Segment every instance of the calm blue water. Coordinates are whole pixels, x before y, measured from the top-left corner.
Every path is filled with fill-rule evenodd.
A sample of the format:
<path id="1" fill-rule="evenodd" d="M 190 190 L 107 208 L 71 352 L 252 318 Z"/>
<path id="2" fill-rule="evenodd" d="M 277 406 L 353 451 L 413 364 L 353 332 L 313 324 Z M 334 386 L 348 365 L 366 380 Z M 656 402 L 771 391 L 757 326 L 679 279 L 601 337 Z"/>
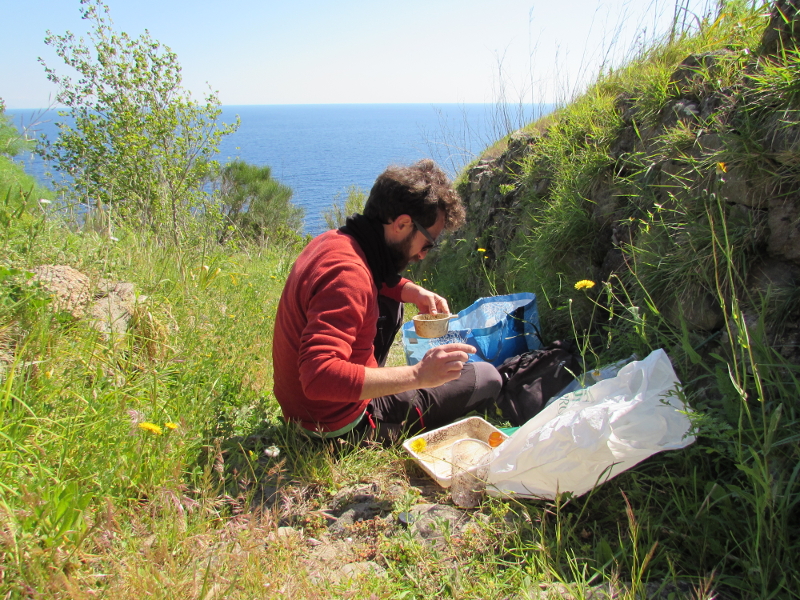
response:
<path id="1" fill-rule="evenodd" d="M 315 236 L 326 228 L 320 213 L 331 205 L 338 194 L 343 197 L 352 184 L 368 191 L 378 174 L 391 164 L 407 164 L 426 157 L 435 158 L 452 176 L 487 145 L 505 133 L 496 130 L 495 106 L 491 105 L 380 104 L 376 105 L 296 105 L 224 106 L 222 122 L 232 122 L 238 114 L 242 123 L 237 131 L 221 143 L 219 161 L 224 162 L 237 158 L 260 166 L 269 165 L 275 178 L 294 189 L 293 202 L 305 209 L 305 231 Z M 34 128 L 49 137 L 56 136 L 57 111 L 7 110 L 8 114 L 18 126 L 29 126 L 34 118 L 39 124 Z M 28 156 L 25 160 L 27 170 L 46 184 L 46 166 L 38 159 Z M 532 107 L 527 107 L 525 116 L 530 120 L 537 115 Z"/>

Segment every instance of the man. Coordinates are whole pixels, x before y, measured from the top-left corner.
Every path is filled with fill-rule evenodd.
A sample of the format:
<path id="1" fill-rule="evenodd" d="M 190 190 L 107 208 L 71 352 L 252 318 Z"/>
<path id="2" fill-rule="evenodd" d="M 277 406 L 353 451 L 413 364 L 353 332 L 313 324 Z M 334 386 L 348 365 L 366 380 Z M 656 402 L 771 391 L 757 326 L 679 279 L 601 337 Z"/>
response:
<path id="1" fill-rule="evenodd" d="M 474 410 L 484 410 L 493 403 L 501 388 L 501 378 L 492 364 L 466 362 L 475 349 L 467 344 L 446 344 L 433 349 L 415 366 L 383 367 L 393 340 L 402 323 L 402 303 L 415 304 L 421 313 L 450 312 L 445 299 L 397 275 L 410 263 L 424 259 L 443 230 L 455 230 L 464 223 L 464 208 L 444 173 L 429 159 L 407 167 L 391 167 L 377 178 L 362 214 L 348 218 L 345 227 L 319 235 L 299 255 L 288 278 L 277 311 L 273 347 L 274 392 L 287 420 L 295 421 L 313 437 L 331 438 L 353 433 L 384 440 L 404 430 L 410 432 L 439 427 Z"/>

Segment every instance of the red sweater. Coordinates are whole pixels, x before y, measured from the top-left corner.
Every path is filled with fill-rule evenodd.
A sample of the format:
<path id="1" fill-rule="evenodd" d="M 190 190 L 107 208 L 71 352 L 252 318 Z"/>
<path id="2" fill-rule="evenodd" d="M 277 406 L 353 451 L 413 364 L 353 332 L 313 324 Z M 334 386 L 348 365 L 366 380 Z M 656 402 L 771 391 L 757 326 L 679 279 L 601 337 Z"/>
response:
<path id="1" fill-rule="evenodd" d="M 334 229 L 318 236 L 301 252 L 287 279 L 277 311 L 272 351 L 275 395 L 287 420 L 299 421 L 307 430 L 335 431 L 352 422 L 362 414 L 370 399 L 359 400 L 365 376 L 365 367 L 378 367 L 373 355 L 373 342 L 376 334 L 378 315 L 377 290 L 363 252 L 355 239 Z M 403 278 L 395 288 L 383 288 L 380 293 L 399 301 L 402 288 L 409 280 Z"/>

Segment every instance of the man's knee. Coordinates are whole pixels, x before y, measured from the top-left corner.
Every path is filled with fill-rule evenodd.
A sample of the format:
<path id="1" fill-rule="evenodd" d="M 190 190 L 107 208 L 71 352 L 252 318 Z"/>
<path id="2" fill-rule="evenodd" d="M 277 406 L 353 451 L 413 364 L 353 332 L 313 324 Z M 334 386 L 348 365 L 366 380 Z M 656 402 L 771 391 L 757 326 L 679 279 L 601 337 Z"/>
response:
<path id="1" fill-rule="evenodd" d="M 495 400 L 499 394 L 503 384 L 503 380 L 501 375 L 493 365 L 487 362 L 474 362 L 473 365 L 475 373 L 475 391 L 474 396 L 483 400 L 491 399 Z"/>

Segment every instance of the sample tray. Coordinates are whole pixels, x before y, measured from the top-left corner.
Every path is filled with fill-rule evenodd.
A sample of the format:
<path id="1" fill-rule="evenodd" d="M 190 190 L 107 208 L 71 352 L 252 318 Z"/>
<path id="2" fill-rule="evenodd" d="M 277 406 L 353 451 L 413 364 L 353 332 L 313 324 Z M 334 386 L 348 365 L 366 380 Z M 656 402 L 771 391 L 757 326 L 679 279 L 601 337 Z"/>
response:
<path id="1" fill-rule="evenodd" d="M 452 471 L 451 458 L 451 446 L 458 440 L 472 438 L 487 442 L 491 433 L 498 432 L 504 440 L 508 438 L 506 434 L 480 417 L 470 417 L 431 431 L 426 432 L 408 439 L 403 443 L 403 447 L 422 468 L 428 474 L 440 485 L 445 488 L 450 487 Z M 421 444 L 415 440 L 424 440 L 425 446 L 417 452 L 411 448 Z"/>

